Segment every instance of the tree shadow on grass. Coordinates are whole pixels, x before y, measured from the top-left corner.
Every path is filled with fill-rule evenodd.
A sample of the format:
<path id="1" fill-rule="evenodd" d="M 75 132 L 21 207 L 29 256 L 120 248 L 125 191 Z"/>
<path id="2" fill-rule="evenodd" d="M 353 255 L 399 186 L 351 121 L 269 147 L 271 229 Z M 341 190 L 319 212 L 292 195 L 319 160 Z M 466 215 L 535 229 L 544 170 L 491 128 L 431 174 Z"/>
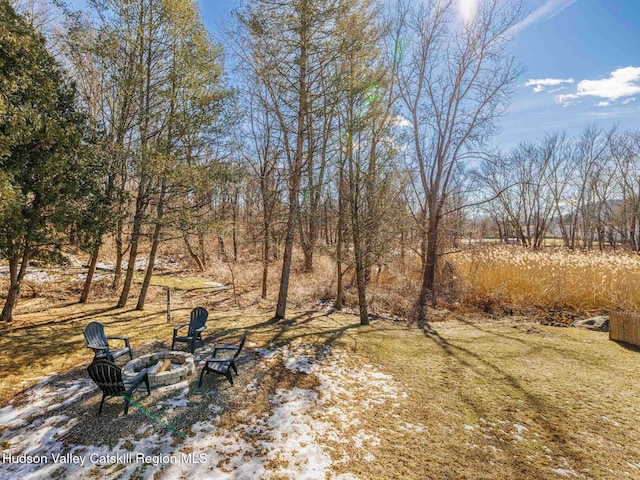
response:
<path id="1" fill-rule="evenodd" d="M 108 307 L 91 308 L 87 311 L 79 313 L 75 315 L 68 316 L 61 320 L 57 319 L 53 319 L 47 322 L 24 324 L 26 325 L 15 326 L 12 324 L 5 324 L 4 326 L 9 333 L 24 331 L 26 331 L 53 326 L 57 327 L 61 325 L 74 324 L 80 320 L 93 318 L 104 314 L 108 312 L 117 310 L 118 308 L 114 306 Z M 63 305 L 66 306 L 76 306 L 80 304 L 74 303 L 75 304 Z"/>
<path id="2" fill-rule="evenodd" d="M 577 361 L 583 361 L 584 357 L 578 352 L 569 348 L 562 348 L 557 345 L 545 344 L 539 344 L 532 345 L 532 343 L 512 335 L 503 334 L 489 328 L 484 328 L 473 321 L 461 318 L 457 321 L 489 336 L 496 337 L 505 341 L 517 343 L 528 348 L 532 352 L 536 352 L 545 349 L 561 355 L 566 358 L 571 358 Z M 562 340 L 578 342 L 580 341 L 560 333 Z M 567 327 L 558 327 L 550 326 L 546 328 L 560 329 L 561 331 Z M 532 333 L 543 334 L 540 330 L 533 328 Z M 515 325 L 512 327 L 516 328 L 521 325 Z M 528 329 L 527 333 L 531 333 Z M 558 335 L 556 332 L 554 335 Z"/>
<path id="3" fill-rule="evenodd" d="M 568 427 L 563 424 L 550 421 L 549 418 L 562 418 L 566 416 L 564 412 L 539 396 L 529 391 L 517 377 L 509 373 L 502 368 L 468 349 L 453 343 L 441 335 L 437 330 L 431 328 L 424 332 L 425 337 L 433 341 L 447 357 L 455 362 L 450 368 L 455 375 L 462 375 L 464 369 L 470 370 L 480 377 L 487 378 L 490 374 L 496 383 L 495 388 L 505 388 L 514 392 L 517 399 L 522 397 L 530 409 L 535 412 L 534 421 L 544 429 L 549 439 L 560 452 L 560 456 L 572 459 L 575 465 L 580 466 L 587 460 L 581 452 L 570 445 L 568 441 L 571 437 L 571 432 Z M 533 466 L 525 461 L 521 452 L 516 449 L 515 445 L 509 442 L 502 442 L 501 448 L 513 451 L 508 457 L 515 471 L 527 471 L 531 478 L 548 478 L 548 471 L 542 470 L 533 471 Z M 458 395 L 462 402 L 472 409 L 479 418 L 493 418 L 497 412 L 489 410 L 487 406 L 482 404 L 480 399 L 474 396 L 471 391 L 467 393 L 458 382 L 450 387 L 459 391 Z M 507 405 L 505 411 L 512 415 L 518 411 Z M 507 393 L 505 401 L 511 401 L 511 394 Z"/>

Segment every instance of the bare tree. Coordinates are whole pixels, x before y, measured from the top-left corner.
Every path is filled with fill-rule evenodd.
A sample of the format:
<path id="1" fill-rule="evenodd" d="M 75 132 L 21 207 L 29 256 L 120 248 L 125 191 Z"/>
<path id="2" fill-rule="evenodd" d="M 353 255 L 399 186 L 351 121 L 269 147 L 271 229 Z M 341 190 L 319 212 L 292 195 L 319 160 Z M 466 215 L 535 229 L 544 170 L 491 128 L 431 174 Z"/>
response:
<path id="1" fill-rule="evenodd" d="M 273 222 L 279 200 L 281 187 L 278 172 L 282 155 L 282 139 L 276 121 L 269 105 L 268 95 L 263 86 L 254 78 L 249 84 L 247 112 L 249 131 L 246 137 L 250 139 L 250 145 L 244 145 L 243 153 L 258 182 L 259 197 L 258 201 L 262 224 L 261 234 L 262 240 L 262 260 L 263 266 L 262 277 L 261 298 L 266 299 L 268 291 L 268 277 L 272 254 Z"/>
<path id="2" fill-rule="evenodd" d="M 281 319 L 285 316 L 296 231 L 300 217 L 300 197 L 303 193 L 303 174 L 309 162 L 313 162 L 317 139 L 310 128 L 315 98 L 322 98 L 322 79 L 326 78 L 324 73 L 335 60 L 337 45 L 332 39 L 336 18 L 340 11 L 340 2 L 336 0 L 313 1 L 309 0 L 251 0 L 244 11 L 239 13 L 239 19 L 247 34 L 242 45 L 243 57 L 251 67 L 264 86 L 268 95 L 270 107 L 282 136 L 282 144 L 287 166 L 288 185 L 287 216 L 282 269 L 277 307 L 274 318 Z"/>
<path id="3" fill-rule="evenodd" d="M 495 121 L 507 105 L 511 88 L 521 71 L 507 54 L 505 48 L 510 36 L 509 29 L 518 22 L 523 14 L 521 3 L 506 6 L 501 0 L 489 0 L 479 3 L 476 12 L 461 12 L 456 10 L 457 3 L 449 0 L 434 0 L 411 7 L 404 1 L 399 2 L 394 26 L 396 50 L 399 64 L 398 81 L 403 107 L 408 112 L 413 134 L 414 167 L 419 173 L 419 186 L 424 210 L 427 216 L 426 234 L 427 244 L 426 261 L 419 298 L 416 303 L 414 316 L 421 325 L 425 320 L 425 308 L 429 293 L 435 305 L 434 290 L 440 226 L 456 166 L 475 156 L 475 152 L 495 130 Z"/>

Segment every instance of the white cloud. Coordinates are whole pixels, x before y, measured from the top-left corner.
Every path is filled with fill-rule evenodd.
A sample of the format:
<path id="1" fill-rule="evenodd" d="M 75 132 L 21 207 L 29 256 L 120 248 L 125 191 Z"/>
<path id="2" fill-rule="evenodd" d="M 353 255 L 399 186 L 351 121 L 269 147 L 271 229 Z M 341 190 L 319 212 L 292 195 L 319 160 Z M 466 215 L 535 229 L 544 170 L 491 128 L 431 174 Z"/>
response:
<path id="1" fill-rule="evenodd" d="M 561 79 L 547 78 L 545 79 L 529 79 L 524 85 L 528 87 L 533 86 L 533 92 L 538 93 L 544 91 L 545 87 L 552 86 L 556 86 L 569 83 L 573 83 L 576 81 L 572 78 L 566 79 Z"/>
<path id="2" fill-rule="evenodd" d="M 514 35 L 514 36 L 531 25 L 541 20 L 547 20 L 552 18 L 565 9 L 577 1 L 578 0 L 548 0 L 541 6 L 511 28 L 509 34 Z"/>
<path id="3" fill-rule="evenodd" d="M 630 67 L 620 68 L 612 72 L 608 78 L 597 80 L 583 80 L 579 82 L 575 93 L 557 96 L 556 101 L 562 104 L 584 97 L 595 97 L 602 100 L 598 103 L 598 106 L 608 106 L 614 101 L 626 97 L 630 97 L 640 93 L 640 67 Z M 635 97 L 623 99 L 622 103 L 626 104 L 635 100 Z"/>

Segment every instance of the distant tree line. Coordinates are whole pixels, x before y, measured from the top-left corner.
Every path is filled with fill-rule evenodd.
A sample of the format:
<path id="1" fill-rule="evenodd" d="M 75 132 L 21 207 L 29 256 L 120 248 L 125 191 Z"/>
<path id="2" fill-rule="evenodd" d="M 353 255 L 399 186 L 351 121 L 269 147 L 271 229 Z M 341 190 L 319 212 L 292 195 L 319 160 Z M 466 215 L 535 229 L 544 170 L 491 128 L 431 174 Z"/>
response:
<path id="1" fill-rule="evenodd" d="M 619 131 L 615 128 L 605 130 L 590 124 L 578 135 L 572 138 L 563 133 L 549 133 L 544 138 L 520 144 L 510 152 L 497 155 L 483 162 L 477 172 L 478 181 L 486 196 L 494 196 L 493 200 L 484 205 L 482 211 L 491 222 L 493 235 L 503 241 L 510 238 L 522 245 L 533 248 L 543 248 L 545 237 L 550 236 L 561 239 L 563 246 L 569 249 L 585 249 L 626 248 L 633 251 L 640 251 L 640 131 Z"/>

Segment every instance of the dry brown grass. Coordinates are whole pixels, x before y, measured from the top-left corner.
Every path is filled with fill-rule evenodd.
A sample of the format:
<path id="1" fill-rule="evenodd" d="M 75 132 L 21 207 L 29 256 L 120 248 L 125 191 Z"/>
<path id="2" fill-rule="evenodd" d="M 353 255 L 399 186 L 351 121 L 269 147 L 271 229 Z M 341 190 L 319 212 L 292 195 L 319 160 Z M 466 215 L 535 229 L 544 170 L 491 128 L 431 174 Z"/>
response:
<path id="1" fill-rule="evenodd" d="M 434 324 L 435 332 L 424 335 L 415 330 L 396 328 L 391 332 L 378 329 L 362 345 L 365 354 L 406 386 L 408 408 L 402 420 L 426 426 L 425 433 L 409 433 L 403 438 L 387 437 L 388 453 L 387 461 L 409 478 L 446 478 L 501 479 L 562 478 L 552 473 L 555 468 L 571 471 L 579 478 L 637 478 L 640 473 L 638 462 L 640 451 L 635 440 L 640 432 L 636 419 L 640 411 L 640 389 L 634 379 L 640 371 L 637 359 L 638 351 L 608 341 L 606 334 L 564 328 L 536 326 L 528 323 L 494 322 L 468 317 L 461 322 Z M 392 454 L 394 441 L 400 446 Z M 403 460 L 394 462 L 396 455 Z"/>
<path id="2" fill-rule="evenodd" d="M 462 289 L 470 296 L 479 295 L 503 302 L 524 306 L 534 306 L 546 309 L 565 309 L 578 312 L 596 312 L 619 309 L 634 310 L 640 308 L 640 257 L 630 253 L 570 252 L 559 249 L 536 251 L 513 246 L 500 246 L 474 249 L 452 255 L 448 258 L 454 266 Z"/>

